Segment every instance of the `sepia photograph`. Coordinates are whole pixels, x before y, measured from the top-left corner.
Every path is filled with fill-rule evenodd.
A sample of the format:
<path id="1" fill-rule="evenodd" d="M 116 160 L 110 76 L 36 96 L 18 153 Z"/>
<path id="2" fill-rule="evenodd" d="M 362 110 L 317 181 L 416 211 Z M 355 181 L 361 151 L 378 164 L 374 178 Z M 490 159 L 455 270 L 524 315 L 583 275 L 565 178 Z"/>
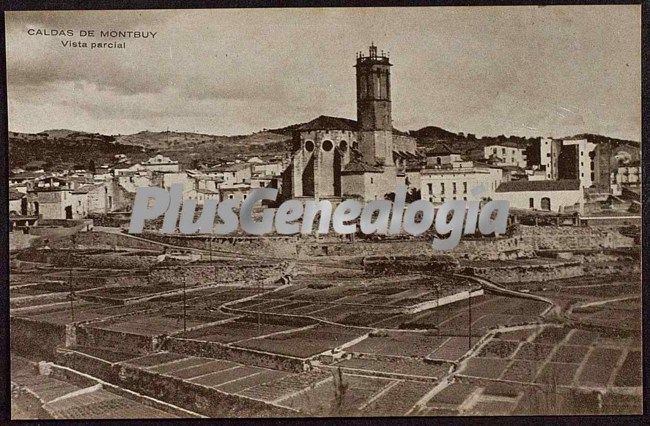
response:
<path id="1" fill-rule="evenodd" d="M 643 415 L 642 217 L 642 5 L 306 8 L 4 11 L 7 97 L 9 312 L 11 418 L 15 420 L 97 419 Z"/>

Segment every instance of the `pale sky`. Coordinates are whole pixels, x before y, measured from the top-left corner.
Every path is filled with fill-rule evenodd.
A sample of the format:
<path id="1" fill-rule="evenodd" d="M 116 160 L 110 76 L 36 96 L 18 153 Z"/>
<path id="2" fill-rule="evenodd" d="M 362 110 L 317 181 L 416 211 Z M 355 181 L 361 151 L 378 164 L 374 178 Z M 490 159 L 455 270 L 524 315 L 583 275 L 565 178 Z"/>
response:
<path id="1" fill-rule="evenodd" d="M 113 134 L 165 129 L 225 135 L 240 134 L 307 121 L 323 114 L 356 119 L 354 63 L 356 51 L 366 51 L 372 40 L 381 49 L 390 51 L 392 70 L 393 122 L 399 130 L 412 130 L 429 125 L 478 135 L 565 136 L 586 132 L 627 139 L 641 140 L 641 9 L 639 5 L 600 6 L 277 9 L 62 12 L 6 12 L 9 126 L 11 131 L 34 132 L 58 128 Z M 61 40 L 82 41 L 77 32 L 85 29 L 150 31 L 158 33 L 153 39 L 126 39 L 126 49 L 93 50 L 61 46 Z M 29 29 L 74 30 L 74 37 L 28 35 Z M 115 39 L 85 38 L 86 42 L 107 42 Z"/>

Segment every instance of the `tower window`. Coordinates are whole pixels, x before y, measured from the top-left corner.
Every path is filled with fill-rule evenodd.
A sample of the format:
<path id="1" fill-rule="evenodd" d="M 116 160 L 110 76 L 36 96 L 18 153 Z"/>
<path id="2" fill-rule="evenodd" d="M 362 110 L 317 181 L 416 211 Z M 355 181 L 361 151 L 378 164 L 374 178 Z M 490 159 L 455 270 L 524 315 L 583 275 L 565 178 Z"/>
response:
<path id="1" fill-rule="evenodd" d="M 308 152 L 312 152 L 314 149 L 314 142 L 309 140 L 305 142 L 305 150 Z"/>
<path id="2" fill-rule="evenodd" d="M 322 147 L 323 151 L 328 152 L 332 150 L 333 148 L 333 143 L 329 140 L 325 140 L 324 142 L 323 140 Z"/>

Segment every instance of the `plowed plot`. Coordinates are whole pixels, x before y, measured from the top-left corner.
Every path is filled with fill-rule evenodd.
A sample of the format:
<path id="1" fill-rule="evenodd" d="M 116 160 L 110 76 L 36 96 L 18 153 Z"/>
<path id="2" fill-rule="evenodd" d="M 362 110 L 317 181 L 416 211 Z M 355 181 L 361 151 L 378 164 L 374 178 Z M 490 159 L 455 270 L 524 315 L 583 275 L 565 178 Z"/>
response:
<path id="1" fill-rule="evenodd" d="M 487 358 L 470 358 L 467 363 L 467 366 L 459 373 L 461 374 L 471 376 L 495 379 L 501 376 L 510 361 L 506 360 Z"/>
<path id="2" fill-rule="evenodd" d="M 506 358 L 510 358 L 520 344 L 517 342 L 506 341 L 496 340 L 492 340 L 482 347 L 480 351 L 476 356 L 479 357 Z"/>
<path id="3" fill-rule="evenodd" d="M 230 393 L 237 393 L 254 386 L 280 379 L 291 374 L 286 372 L 274 370 L 266 370 L 259 373 L 220 385 L 215 387 L 218 389 Z"/>
<path id="4" fill-rule="evenodd" d="M 591 386 L 602 387 L 606 386 L 620 356 L 621 356 L 622 350 L 603 348 L 595 348 L 588 356 L 582 371 L 578 379 L 578 384 L 585 386 Z"/>
<path id="5" fill-rule="evenodd" d="M 556 344 L 562 341 L 566 336 L 569 333 L 570 329 L 561 328 L 553 327 L 546 327 L 541 333 L 537 335 L 533 341 L 534 343 L 543 344 Z"/>
<path id="6" fill-rule="evenodd" d="M 325 380 L 331 380 L 332 376 L 330 372 L 317 370 L 298 374 L 292 374 L 277 380 L 270 381 L 257 386 L 252 387 L 238 393 L 245 396 L 266 401 L 274 401 L 280 398 L 284 395 L 287 395 L 297 391 L 302 390 L 314 385 L 319 382 Z"/>
<path id="7" fill-rule="evenodd" d="M 421 382 L 404 381 L 399 383 L 391 388 L 381 396 L 363 409 L 363 413 L 367 415 L 380 416 L 400 416 L 406 414 L 428 391 L 432 389 L 433 385 Z"/>
<path id="8" fill-rule="evenodd" d="M 506 380 L 522 382 L 532 382 L 536 375 L 539 367 L 540 363 L 530 361 L 514 360 L 506 370 L 500 379 Z"/>
<path id="9" fill-rule="evenodd" d="M 276 332 L 290 330 L 298 327 L 243 321 L 233 321 L 227 323 L 219 324 L 180 334 L 176 337 L 216 342 L 228 343 L 244 339 L 251 338 Z"/>
<path id="10" fill-rule="evenodd" d="M 493 382 L 486 385 L 483 394 L 485 395 L 501 397 L 512 398 L 516 398 L 521 392 L 517 386 L 508 383 L 498 382 Z"/>
<path id="11" fill-rule="evenodd" d="M 470 343 L 468 337 L 450 337 L 447 341 L 440 345 L 440 347 L 427 356 L 427 358 L 434 359 L 438 359 L 455 361 L 464 355 L 472 347 L 478 342 L 479 338 L 473 336 Z"/>
<path id="12" fill-rule="evenodd" d="M 377 310 L 371 311 L 362 311 L 349 313 L 345 317 L 341 318 L 338 322 L 348 325 L 365 326 L 369 326 L 375 323 L 388 319 L 388 318 L 397 314 L 397 312 L 385 311 Z"/>
<path id="13" fill-rule="evenodd" d="M 541 361 L 547 358 L 551 352 L 554 346 L 548 345 L 544 345 L 532 343 L 524 342 L 517 351 L 514 356 L 517 359 L 537 361 Z"/>
<path id="14" fill-rule="evenodd" d="M 161 315 L 156 316 L 134 316 L 122 321 L 98 327 L 102 329 L 140 335 L 151 336 L 165 334 L 169 334 L 183 330 L 183 323 L 182 318 L 171 318 Z M 207 322 L 188 319 L 186 325 L 188 328 L 200 325 Z"/>
<path id="15" fill-rule="evenodd" d="M 154 366 L 149 368 L 150 371 L 156 372 L 162 374 L 168 374 L 172 372 L 197 365 L 205 363 L 207 359 L 205 358 L 201 358 L 189 357 L 191 358 L 182 359 L 178 361 L 174 361 L 160 365 Z"/>
<path id="16" fill-rule="evenodd" d="M 249 366 L 237 366 L 239 367 L 231 368 L 200 376 L 201 377 L 195 376 L 195 378 L 189 381 L 209 387 L 213 387 L 228 382 L 239 379 L 264 371 L 262 368 Z"/>
<path id="17" fill-rule="evenodd" d="M 598 333 L 584 330 L 574 330 L 565 343 L 573 345 L 583 345 L 588 346 L 595 341 L 599 337 Z"/>
<path id="18" fill-rule="evenodd" d="M 413 356 L 424 357 L 437 348 L 449 338 L 445 337 L 428 335 L 421 333 L 399 332 L 390 333 L 386 336 L 371 336 L 348 348 L 347 351 L 354 352 L 388 355 L 399 356 Z"/>
<path id="19" fill-rule="evenodd" d="M 535 329 L 522 329 L 520 330 L 512 331 L 508 332 L 498 333 L 495 335 L 495 339 L 513 341 L 524 341 L 526 340 L 535 333 Z"/>
<path id="20" fill-rule="evenodd" d="M 205 375 L 206 374 L 228 369 L 239 365 L 229 361 L 219 360 L 212 360 L 199 365 L 190 367 L 180 370 L 176 370 L 168 374 L 175 377 L 185 379 L 189 379 Z"/>
<path id="21" fill-rule="evenodd" d="M 318 415 L 338 415 L 353 414 L 357 413 L 359 407 L 388 384 L 390 380 L 378 378 L 348 375 L 344 374 L 342 382 L 347 388 L 344 397 L 340 406 L 337 406 L 335 394 L 335 386 L 332 380 L 322 383 L 299 394 L 282 401 L 281 404 L 287 406 L 300 410 L 303 414 Z"/>
<path id="22" fill-rule="evenodd" d="M 580 363 L 589 350 L 589 346 L 565 345 L 560 345 L 557 349 L 552 359 L 554 362 L 569 363 Z"/>
<path id="23" fill-rule="evenodd" d="M 129 364 L 135 365 L 143 367 L 147 367 L 154 366 L 178 360 L 188 357 L 185 355 L 175 354 L 173 353 L 163 352 L 149 355 L 135 359 L 129 360 L 128 361 Z"/>
<path id="24" fill-rule="evenodd" d="M 472 415 L 485 416 L 504 416 L 510 414 L 515 408 L 515 402 L 497 401 L 479 401 L 472 408 L 470 412 Z"/>
<path id="25" fill-rule="evenodd" d="M 478 387 L 478 386 L 472 384 L 466 383 L 455 382 L 445 388 L 437 394 L 429 401 L 428 406 L 434 406 L 437 404 L 446 404 L 459 405 L 463 403 L 467 397 L 473 393 Z"/>
<path id="26" fill-rule="evenodd" d="M 642 386 L 642 362 L 641 351 L 634 350 L 629 352 L 619 371 L 617 376 L 614 382 L 614 386 Z"/>
<path id="27" fill-rule="evenodd" d="M 70 349 L 80 352 L 105 360 L 109 362 L 120 362 L 135 358 L 137 358 L 139 355 L 135 353 L 117 351 L 103 348 L 99 348 L 84 346 L 74 346 Z"/>
<path id="28" fill-rule="evenodd" d="M 264 338 L 248 340 L 238 343 L 238 346 L 303 358 L 309 357 L 332 349 L 367 333 L 367 330 L 359 329 L 352 329 L 330 325 L 320 324 L 313 328 L 290 333 L 275 335 Z"/>
<path id="29" fill-rule="evenodd" d="M 436 378 L 440 377 L 449 370 L 449 365 L 439 365 L 426 363 L 422 361 L 408 359 L 378 360 L 358 358 L 353 358 L 336 363 L 336 367 L 355 369 L 371 372 L 376 372 L 409 375 L 432 377 Z"/>
<path id="30" fill-rule="evenodd" d="M 549 362 L 544 367 L 535 380 L 536 383 L 539 383 L 553 385 L 571 385 L 575 374 L 580 364 L 570 363 L 563 363 Z"/>

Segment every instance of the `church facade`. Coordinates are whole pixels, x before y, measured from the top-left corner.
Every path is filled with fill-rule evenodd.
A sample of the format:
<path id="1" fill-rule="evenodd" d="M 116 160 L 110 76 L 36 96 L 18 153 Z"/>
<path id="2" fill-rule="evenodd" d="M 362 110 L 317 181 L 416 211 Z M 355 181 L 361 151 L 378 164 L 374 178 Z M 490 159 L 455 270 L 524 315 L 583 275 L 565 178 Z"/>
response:
<path id="1" fill-rule="evenodd" d="M 371 44 L 368 56 L 358 53 L 356 63 L 356 85 L 357 121 L 342 118 L 321 116 L 297 128 L 293 135 L 292 160 L 283 174 L 283 195 L 287 198 L 306 197 L 320 199 L 357 198 L 367 201 L 384 198 L 394 192 L 398 183 L 406 183 L 405 170 L 409 162 L 418 160 L 415 139 L 392 128 L 390 74 L 391 64 L 387 55 L 377 52 L 377 47 Z"/>

